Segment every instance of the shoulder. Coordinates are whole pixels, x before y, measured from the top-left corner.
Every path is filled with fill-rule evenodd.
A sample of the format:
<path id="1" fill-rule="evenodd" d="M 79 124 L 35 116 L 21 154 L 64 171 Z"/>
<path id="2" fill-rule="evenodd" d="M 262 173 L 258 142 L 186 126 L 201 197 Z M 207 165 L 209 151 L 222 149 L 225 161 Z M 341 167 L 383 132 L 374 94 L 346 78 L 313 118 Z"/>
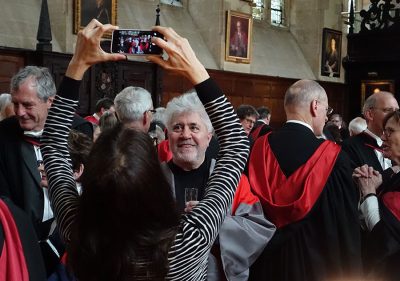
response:
<path id="1" fill-rule="evenodd" d="M 6 137 L 10 137 L 10 136 L 14 137 L 22 135 L 23 130 L 22 130 L 16 117 L 10 117 L 6 119 L 5 119 L 0 122 L 0 139 L 4 139 Z"/>

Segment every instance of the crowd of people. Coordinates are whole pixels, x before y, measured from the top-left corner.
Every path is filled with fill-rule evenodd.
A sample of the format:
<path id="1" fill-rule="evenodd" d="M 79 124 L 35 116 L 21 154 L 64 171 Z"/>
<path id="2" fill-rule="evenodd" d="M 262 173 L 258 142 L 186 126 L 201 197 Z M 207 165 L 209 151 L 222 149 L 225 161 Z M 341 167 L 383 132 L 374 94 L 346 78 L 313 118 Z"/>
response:
<path id="1" fill-rule="evenodd" d="M 287 89 L 283 100 L 287 120 L 281 128 L 271 128 L 272 111 L 265 106 L 257 108 L 247 104 L 234 108 L 197 58 L 188 41 L 170 28 L 155 27 L 164 37 L 151 41 L 167 53 L 168 59 L 151 56 L 149 60 L 188 79 L 195 88 L 169 101 L 165 108 L 154 109 L 151 94 L 143 88 L 129 86 L 116 95 L 115 99 L 102 99 L 97 102 L 94 114 L 83 118 L 76 115 L 81 80 L 85 72 L 95 63 L 124 60 L 125 55 L 105 53 L 99 46 L 102 35 L 118 27 L 92 20 L 78 35 L 75 52 L 57 91 L 49 70 L 35 66 L 28 66 L 19 71 L 11 80 L 10 93 L 0 95 L 0 176 L 0 281 L 39 280 L 279 280 L 389 280 L 398 280 L 400 255 L 400 113 L 397 101 L 391 92 L 378 92 L 368 97 L 363 108 L 363 117 L 354 118 L 347 127 L 341 115 L 332 112 L 325 90 L 314 80 L 299 80 Z"/>

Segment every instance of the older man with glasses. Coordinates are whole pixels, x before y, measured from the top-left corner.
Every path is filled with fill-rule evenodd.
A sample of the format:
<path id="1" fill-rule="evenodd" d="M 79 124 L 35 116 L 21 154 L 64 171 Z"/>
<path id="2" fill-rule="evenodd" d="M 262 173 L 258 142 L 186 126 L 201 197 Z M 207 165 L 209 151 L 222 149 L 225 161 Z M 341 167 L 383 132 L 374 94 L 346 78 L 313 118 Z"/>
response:
<path id="1" fill-rule="evenodd" d="M 324 280 L 347 280 L 358 276 L 361 267 L 360 250 L 360 236 L 358 224 L 357 193 L 352 183 L 350 163 L 347 156 L 336 143 L 316 138 L 321 134 L 330 110 L 326 92 L 317 82 L 310 80 L 300 80 L 290 86 L 285 95 L 284 104 L 287 120 L 281 128 L 258 138 L 254 145 L 248 162 L 249 168 L 249 179 L 252 190 L 259 198 L 266 218 L 277 226 L 277 231 L 265 248 L 263 253 L 251 268 L 249 280 L 311 281 Z"/>
<path id="2" fill-rule="evenodd" d="M 399 104 L 391 92 L 380 91 L 368 97 L 365 102 L 363 108 L 363 114 L 367 124 L 367 129 L 363 132 L 344 141 L 343 145 L 343 149 L 347 152 L 351 159 L 353 168 L 359 167 L 365 164 L 372 167 L 376 170 L 383 174 L 384 181 L 393 174 L 392 164 L 390 159 L 384 157 L 381 146 L 382 146 L 382 141 L 380 137 L 383 133 L 383 119 L 390 113 L 399 109 Z"/>
<path id="3" fill-rule="evenodd" d="M 115 109 L 118 120 L 128 127 L 147 133 L 149 130 L 152 119 L 152 117 L 155 112 L 152 100 L 151 95 L 146 89 L 139 87 L 134 87 L 130 86 L 125 88 L 116 96 L 114 101 L 115 105 Z"/>

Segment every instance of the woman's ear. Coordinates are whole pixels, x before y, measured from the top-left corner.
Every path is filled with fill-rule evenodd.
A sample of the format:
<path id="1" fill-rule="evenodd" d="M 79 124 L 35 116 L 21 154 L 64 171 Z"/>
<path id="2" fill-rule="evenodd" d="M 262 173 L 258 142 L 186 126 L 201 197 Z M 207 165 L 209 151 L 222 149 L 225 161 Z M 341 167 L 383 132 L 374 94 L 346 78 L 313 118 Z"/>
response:
<path id="1" fill-rule="evenodd" d="M 75 181 L 79 181 L 80 178 L 83 173 L 84 169 L 84 165 L 82 164 L 80 164 L 79 168 L 76 170 L 74 170 L 73 175 L 73 176 L 75 180 Z"/>

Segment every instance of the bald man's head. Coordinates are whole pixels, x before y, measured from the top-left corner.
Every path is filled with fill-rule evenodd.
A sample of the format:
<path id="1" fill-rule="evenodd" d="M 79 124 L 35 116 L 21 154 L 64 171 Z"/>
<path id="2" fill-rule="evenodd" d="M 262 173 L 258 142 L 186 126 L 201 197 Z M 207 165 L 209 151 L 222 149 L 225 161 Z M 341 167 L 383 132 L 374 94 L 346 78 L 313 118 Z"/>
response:
<path id="1" fill-rule="evenodd" d="M 326 114 L 328 110 L 328 99 L 325 90 L 316 82 L 312 80 L 299 80 L 289 87 L 285 94 L 284 103 L 285 110 L 288 120 L 296 120 L 304 122 L 310 125 L 313 129 L 316 135 L 321 135 L 323 127 L 327 119 Z"/>

